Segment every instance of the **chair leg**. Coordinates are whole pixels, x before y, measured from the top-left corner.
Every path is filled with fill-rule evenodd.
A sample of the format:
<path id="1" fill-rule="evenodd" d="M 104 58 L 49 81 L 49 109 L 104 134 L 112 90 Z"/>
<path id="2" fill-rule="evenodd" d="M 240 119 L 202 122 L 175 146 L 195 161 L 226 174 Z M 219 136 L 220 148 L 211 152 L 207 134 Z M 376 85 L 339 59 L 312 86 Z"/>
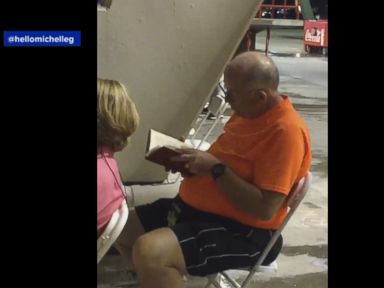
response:
<path id="1" fill-rule="evenodd" d="M 219 274 L 215 274 L 215 275 L 208 276 L 208 281 L 205 287 L 206 288 L 210 287 L 212 285 L 217 288 L 222 288 L 220 284 L 221 283 L 218 283 L 216 279 L 218 279 L 216 278 L 221 276 Z"/>
<path id="2" fill-rule="evenodd" d="M 233 279 L 224 271 L 223 271 L 219 274 L 221 274 L 223 278 L 227 281 L 230 286 L 231 284 L 231 287 L 236 288 L 241 288 L 242 286 Z"/>

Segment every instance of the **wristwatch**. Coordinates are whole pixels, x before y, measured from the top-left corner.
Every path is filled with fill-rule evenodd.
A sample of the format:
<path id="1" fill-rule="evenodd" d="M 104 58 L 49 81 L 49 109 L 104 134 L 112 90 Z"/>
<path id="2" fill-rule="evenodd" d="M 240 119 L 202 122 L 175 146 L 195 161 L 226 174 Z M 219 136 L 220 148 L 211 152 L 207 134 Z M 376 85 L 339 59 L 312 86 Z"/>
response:
<path id="1" fill-rule="evenodd" d="M 214 180 L 215 180 L 224 174 L 226 170 L 226 166 L 222 163 L 218 163 L 214 165 L 213 165 L 211 169 L 211 174 Z"/>

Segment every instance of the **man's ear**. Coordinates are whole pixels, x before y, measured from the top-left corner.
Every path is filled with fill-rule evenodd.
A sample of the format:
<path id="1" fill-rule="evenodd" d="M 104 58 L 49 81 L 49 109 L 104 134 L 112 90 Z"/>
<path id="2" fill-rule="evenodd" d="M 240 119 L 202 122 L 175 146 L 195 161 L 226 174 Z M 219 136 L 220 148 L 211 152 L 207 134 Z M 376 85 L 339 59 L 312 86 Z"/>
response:
<path id="1" fill-rule="evenodd" d="M 266 91 L 262 89 L 258 89 L 260 90 L 257 90 L 257 94 L 258 100 L 260 100 L 264 102 L 268 101 L 267 100 L 268 95 Z"/>

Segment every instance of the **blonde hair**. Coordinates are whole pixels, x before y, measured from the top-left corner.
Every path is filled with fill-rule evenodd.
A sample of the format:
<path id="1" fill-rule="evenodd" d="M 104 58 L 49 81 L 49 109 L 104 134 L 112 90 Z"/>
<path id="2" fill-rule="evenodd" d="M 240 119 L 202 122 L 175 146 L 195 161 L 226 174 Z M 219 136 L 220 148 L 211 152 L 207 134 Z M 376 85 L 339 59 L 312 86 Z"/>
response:
<path id="1" fill-rule="evenodd" d="M 134 103 L 128 94 L 125 86 L 121 83 L 115 80 L 97 79 L 97 143 L 98 147 L 104 146 L 108 147 L 114 151 L 121 151 L 128 143 L 128 137 L 131 136 L 136 129 L 139 123 L 139 117 Z"/>

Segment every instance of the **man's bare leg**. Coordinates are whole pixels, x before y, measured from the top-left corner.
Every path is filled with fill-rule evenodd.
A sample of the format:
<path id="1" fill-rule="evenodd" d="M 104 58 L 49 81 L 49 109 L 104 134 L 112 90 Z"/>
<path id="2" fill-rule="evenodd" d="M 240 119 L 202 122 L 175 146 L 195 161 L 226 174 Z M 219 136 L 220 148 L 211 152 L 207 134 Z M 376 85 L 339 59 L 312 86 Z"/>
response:
<path id="1" fill-rule="evenodd" d="M 144 288 L 181 288 L 186 286 L 182 276 L 187 274 L 186 266 L 181 248 L 173 231 L 168 228 L 160 228 L 140 236 L 135 243 L 133 249 L 133 260 L 141 287 Z"/>

